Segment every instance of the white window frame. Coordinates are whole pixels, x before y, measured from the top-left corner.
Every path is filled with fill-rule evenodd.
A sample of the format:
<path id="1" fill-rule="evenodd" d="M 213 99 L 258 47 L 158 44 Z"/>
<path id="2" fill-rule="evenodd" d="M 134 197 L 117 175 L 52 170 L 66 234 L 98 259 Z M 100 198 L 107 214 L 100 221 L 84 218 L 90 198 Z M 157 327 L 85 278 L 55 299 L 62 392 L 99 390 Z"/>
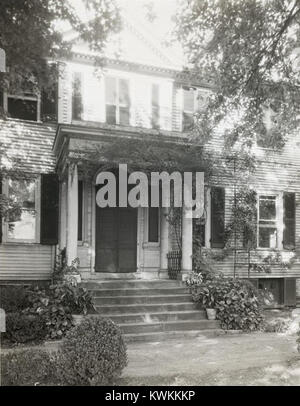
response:
<path id="1" fill-rule="evenodd" d="M 116 104 L 112 104 L 107 102 L 106 97 L 106 87 L 104 92 L 105 106 L 105 122 L 107 122 L 106 119 L 106 106 L 108 105 L 112 106 L 116 106 L 116 125 L 123 125 L 121 124 L 120 123 L 120 107 L 127 107 L 127 105 L 120 103 L 120 80 L 124 80 L 128 82 L 128 88 L 129 106 L 128 104 L 129 112 L 129 127 L 131 124 L 131 114 L 132 116 L 131 107 L 132 102 L 131 87 L 131 82 L 129 78 L 125 77 L 118 76 L 116 75 L 110 74 L 105 77 L 104 84 L 105 87 L 106 85 L 106 80 L 107 78 L 111 78 L 116 80 Z"/>
<path id="2" fill-rule="evenodd" d="M 8 98 L 19 99 L 23 100 L 36 101 L 37 103 L 37 115 L 36 120 L 25 120 L 27 121 L 41 122 L 41 97 L 40 93 L 39 93 L 35 95 L 34 94 L 30 95 L 24 95 L 12 94 L 5 92 L 3 92 L 3 105 L 4 111 L 8 112 Z M 18 118 L 7 118 L 13 120 L 18 120 Z"/>
<path id="3" fill-rule="evenodd" d="M 41 211 L 40 209 L 41 201 L 40 197 L 41 185 L 41 181 L 40 177 L 32 177 L 32 180 L 35 180 L 35 209 L 36 211 L 35 238 L 30 240 L 26 239 L 17 239 L 9 238 L 8 226 L 9 226 L 5 219 L 2 219 L 3 241 L 3 243 L 26 243 L 24 244 L 40 243 L 40 215 Z M 9 183 L 9 179 L 5 178 L 7 179 L 3 179 L 3 192 L 8 198 Z"/>
<path id="4" fill-rule="evenodd" d="M 270 191 L 266 192 L 261 192 L 261 191 L 257 193 L 257 249 L 264 250 L 283 250 L 283 226 L 284 228 L 283 221 L 283 192 L 274 192 Z M 264 226 L 267 228 L 276 228 L 277 232 L 276 239 L 276 247 L 259 247 L 259 231 L 260 227 L 259 220 L 260 222 L 259 204 L 261 196 L 270 196 L 275 197 L 276 216 L 275 225 L 274 227 L 270 225 L 271 226 Z"/>

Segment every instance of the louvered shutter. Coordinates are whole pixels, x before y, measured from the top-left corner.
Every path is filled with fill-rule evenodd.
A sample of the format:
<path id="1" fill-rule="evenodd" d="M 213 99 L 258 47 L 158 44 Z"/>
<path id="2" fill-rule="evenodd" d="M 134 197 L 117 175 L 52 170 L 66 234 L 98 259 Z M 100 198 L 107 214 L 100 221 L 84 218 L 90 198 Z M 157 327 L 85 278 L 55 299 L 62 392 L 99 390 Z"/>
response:
<path id="1" fill-rule="evenodd" d="M 283 236 L 283 247 L 286 249 L 291 249 L 295 248 L 295 193 L 283 193 L 283 200 L 284 216 L 283 221 L 284 225 Z"/>
<path id="2" fill-rule="evenodd" d="M 58 227 L 59 205 L 59 185 L 58 178 L 56 174 L 42 174 L 41 177 L 41 210 L 40 233 L 40 240 L 41 244 L 53 245 L 58 243 Z"/>
<path id="3" fill-rule="evenodd" d="M 222 187 L 212 187 L 211 190 L 211 248 L 223 248 L 224 246 L 225 217 L 225 189 Z"/>

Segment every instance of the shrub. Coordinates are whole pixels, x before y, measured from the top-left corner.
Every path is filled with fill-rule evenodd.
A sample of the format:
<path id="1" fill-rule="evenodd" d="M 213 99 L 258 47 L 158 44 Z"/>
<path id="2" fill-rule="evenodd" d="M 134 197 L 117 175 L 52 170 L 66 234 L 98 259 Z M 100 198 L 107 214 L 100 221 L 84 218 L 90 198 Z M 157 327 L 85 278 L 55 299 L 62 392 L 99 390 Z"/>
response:
<path id="1" fill-rule="evenodd" d="M 259 329 L 263 320 L 260 306 L 255 287 L 250 282 L 226 277 L 219 275 L 216 277 L 209 277 L 201 285 L 194 287 L 192 294 L 193 300 L 199 303 L 205 308 L 212 307 L 216 309 L 217 313 L 217 319 L 220 320 L 222 328 L 227 329 L 239 329 L 251 331 Z"/>
<path id="2" fill-rule="evenodd" d="M 47 352 L 42 350 L 20 350 L 1 355 L 1 384 L 4 386 L 30 386 L 38 384 L 45 384 L 49 383 L 54 384 L 56 381 L 56 377 L 55 358 Z"/>
<path id="3" fill-rule="evenodd" d="M 28 297 L 28 291 L 27 293 L 28 288 L 22 285 L 17 286 L 15 285 L 0 286 L 0 307 L 4 309 L 6 313 L 13 313 L 18 312 L 24 309 L 29 306 Z"/>
<path id="4" fill-rule="evenodd" d="M 15 313 L 11 313 L 6 315 L 6 332 L 2 334 L 4 339 L 12 343 L 21 343 L 36 342 L 40 342 L 44 340 L 46 335 L 45 321 L 37 315 L 30 315 Z"/>
<path id="5" fill-rule="evenodd" d="M 88 317 L 79 325 L 68 332 L 57 355 L 57 359 L 58 367 L 57 371 L 60 382 L 64 385 L 105 385 L 113 383 L 116 378 L 120 376 L 123 369 L 127 364 L 127 358 L 126 347 L 122 337 L 120 329 L 111 320 L 98 317 Z"/>
<path id="6" fill-rule="evenodd" d="M 47 338 L 54 339 L 61 339 L 74 325 L 72 314 L 85 314 L 89 311 L 94 309 L 91 295 L 89 293 L 86 289 L 77 286 L 73 286 L 66 282 L 59 282 L 48 287 L 48 289 L 41 289 L 37 287 L 33 289 L 29 292 L 29 298 L 30 306 L 24 311 L 28 314 L 37 314 L 44 320 L 47 332 Z"/>
<path id="7" fill-rule="evenodd" d="M 297 349 L 300 354 L 300 322 L 299 324 L 299 329 L 297 335 L 298 335 L 297 342 Z"/>

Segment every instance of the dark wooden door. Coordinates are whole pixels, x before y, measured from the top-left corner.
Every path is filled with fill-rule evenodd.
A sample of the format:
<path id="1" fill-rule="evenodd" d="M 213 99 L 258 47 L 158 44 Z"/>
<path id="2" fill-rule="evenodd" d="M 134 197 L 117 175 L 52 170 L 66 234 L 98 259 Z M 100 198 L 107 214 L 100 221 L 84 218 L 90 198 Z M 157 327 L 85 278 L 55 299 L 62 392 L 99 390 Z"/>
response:
<path id="1" fill-rule="evenodd" d="M 136 271 L 137 228 L 137 209 L 129 208 L 100 208 L 96 205 L 96 251 L 95 272 L 132 272 Z"/>

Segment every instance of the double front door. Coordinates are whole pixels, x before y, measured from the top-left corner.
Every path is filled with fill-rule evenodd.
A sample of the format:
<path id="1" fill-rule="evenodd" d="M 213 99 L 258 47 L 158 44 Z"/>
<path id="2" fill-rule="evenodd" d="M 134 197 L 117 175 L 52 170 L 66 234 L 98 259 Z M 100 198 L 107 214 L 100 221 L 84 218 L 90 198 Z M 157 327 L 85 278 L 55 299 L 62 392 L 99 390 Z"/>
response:
<path id="1" fill-rule="evenodd" d="M 137 209 L 131 208 L 100 208 L 96 205 L 96 251 L 95 272 L 135 272 L 137 267 L 136 261 L 137 241 Z"/>

